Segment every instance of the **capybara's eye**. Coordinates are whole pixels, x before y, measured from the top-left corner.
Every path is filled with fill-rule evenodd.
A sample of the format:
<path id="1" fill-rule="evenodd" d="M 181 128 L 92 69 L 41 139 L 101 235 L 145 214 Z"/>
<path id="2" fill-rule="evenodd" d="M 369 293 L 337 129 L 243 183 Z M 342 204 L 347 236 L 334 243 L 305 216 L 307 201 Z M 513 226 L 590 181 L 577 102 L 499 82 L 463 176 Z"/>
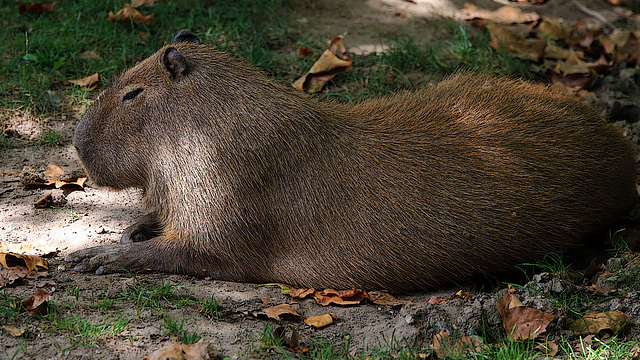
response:
<path id="1" fill-rule="evenodd" d="M 123 102 L 126 101 L 134 99 L 137 95 L 141 93 L 144 89 L 140 88 L 132 91 L 131 91 L 124 95 L 123 99 L 122 100 Z"/>

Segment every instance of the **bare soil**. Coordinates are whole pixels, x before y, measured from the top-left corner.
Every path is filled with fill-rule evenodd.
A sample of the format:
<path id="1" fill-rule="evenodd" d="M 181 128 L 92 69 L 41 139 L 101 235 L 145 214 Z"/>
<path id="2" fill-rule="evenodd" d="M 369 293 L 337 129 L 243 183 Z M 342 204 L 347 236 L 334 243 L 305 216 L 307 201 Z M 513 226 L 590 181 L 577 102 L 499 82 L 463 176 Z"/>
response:
<path id="1" fill-rule="evenodd" d="M 130 286 L 147 281 L 160 285 L 163 281 L 176 285 L 176 292 L 187 292 L 193 300 L 201 301 L 215 296 L 222 309 L 218 320 L 204 315 L 197 306 L 173 306 L 164 301 L 164 314 L 179 322 L 185 320 L 185 329 L 198 332 L 209 344 L 212 357 L 248 358 L 275 355 L 256 351 L 261 343 L 258 339 L 264 328 L 264 322 L 243 314 L 263 307 L 293 301 L 280 293 L 278 288 L 162 274 L 131 275 L 127 274 L 98 275 L 76 273 L 70 265 L 61 260 L 64 255 L 81 248 L 118 242 L 123 230 L 143 214 L 138 190 L 115 192 L 95 187 L 89 182 L 84 192 L 76 191 L 64 198 L 60 190 L 27 189 L 22 186 L 24 175 L 43 172 L 49 164 L 56 164 L 69 173 L 82 170 L 70 140 L 80 114 L 73 112 L 62 118 L 49 119 L 48 125 L 63 135 L 64 145 L 6 149 L 0 160 L 0 250 L 41 254 L 59 250 L 59 255 L 50 261 L 50 278 L 56 285 L 44 287 L 53 294 L 53 306 L 62 317 L 75 316 L 95 324 L 111 323 L 121 316 L 131 318 L 130 325 L 120 335 L 100 337 L 94 344 L 76 346 L 65 332 L 47 332 L 38 319 L 27 325 L 30 331 L 28 347 L 18 350 L 23 341 L 0 330 L 0 358 L 9 359 L 17 352 L 16 359 L 138 359 L 177 340 L 167 335 L 159 312 L 148 307 L 138 312 L 133 301 L 118 299 Z M 502 289 L 480 292 L 470 284 L 434 291 L 398 297 L 412 302 L 399 310 L 371 304 L 349 307 L 321 307 L 312 300 L 300 300 L 294 306 L 307 316 L 331 312 L 336 314 L 336 323 L 321 330 L 314 330 L 300 321 L 290 321 L 301 334 L 303 346 L 318 335 L 342 343 L 349 334 L 351 350 L 384 346 L 395 341 L 401 344 L 426 346 L 437 331 L 446 330 L 452 334 L 467 335 L 484 326 L 499 333 L 501 325 L 496 305 Z M 300 4 L 290 16 L 306 26 L 311 35 L 331 39 L 337 34 L 347 32 L 350 51 L 365 53 L 382 49 L 386 36 L 407 34 L 427 42 L 438 37 L 423 19 L 436 16 L 458 17 L 463 0 L 353 0 L 346 7 L 341 0 L 317 0 L 312 4 Z M 596 21 L 568 1 L 549 0 L 543 5 L 522 8 L 572 23 L 579 18 Z M 627 296 L 601 303 L 603 309 L 622 310 L 630 317 L 628 334 L 640 335 L 640 293 L 632 291 Z M 521 298 L 525 304 L 560 316 L 558 327 L 565 328 L 567 317 L 549 299 L 539 295 L 525 293 Z M 582 4 L 604 16 L 610 23 L 619 23 L 623 17 L 621 11 L 602 0 L 582 0 Z M 6 295 L 25 299 L 35 293 L 33 280 L 4 290 Z M 552 277 L 541 277 L 534 283 L 552 292 L 569 291 L 571 287 Z M 469 302 L 458 299 L 434 306 L 427 301 L 433 296 L 449 297 L 460 289 L 472 292 Z M 111 307 L 99 311 L 89 307 L 91 295 L 106 294 L 116 300 Z M 50 191 L 57 205 L 53 208 L 35 209 L 33 203 Z M 617 124 L 637 141 L 637 120 L 626 119 Z M 598 93 L 608 93 L 619 82 L 604 78 Z M 638 271 L 632 256 L 619 261 L 632 274 Z M 477 6 L 493 9 L 503 5 L 500 1 L 474 1 Z M 610 110 L 612 105 L 604 100 L 598 106 Z M 638 72 L 631 74 L 637 91 Z M 14 120 L 26 126 L 29 118 Z M 70 308 L 62 304 L 76 304 Z"/>

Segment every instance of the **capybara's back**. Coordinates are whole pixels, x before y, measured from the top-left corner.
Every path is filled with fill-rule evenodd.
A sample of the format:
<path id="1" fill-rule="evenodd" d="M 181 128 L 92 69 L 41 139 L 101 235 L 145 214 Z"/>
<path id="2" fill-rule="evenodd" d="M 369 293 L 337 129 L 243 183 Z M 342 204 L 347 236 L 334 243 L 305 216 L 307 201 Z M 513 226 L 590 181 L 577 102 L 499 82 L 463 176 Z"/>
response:
<path id="1" fill-rule="evenodd" d="M 319 102 L 272 82 L 261 73 L 198 41 L 192 34 L 185 42 L 176 41 L 125 73 L 106 90 L 84 116 L 78 127 L 75 143 L 86 169 L 97 184 L 116 188 L 141 187 L 151 214 L 124 234 L 125 245 L 80 251 L 70 258 L 83 261 L 79 269 L 144 268 L 238 281 L 281 282 L 302 286 L 410 291 L 430 288 L 481 273 L 504 272 L 543 253 L 561 251 L 605 230 L 629 210 L 635 189 L 636 164 L 633 146 L 592 108 L 541 86 L 486 75 L 458 74 L 428 89 L 349 105 Z"/>

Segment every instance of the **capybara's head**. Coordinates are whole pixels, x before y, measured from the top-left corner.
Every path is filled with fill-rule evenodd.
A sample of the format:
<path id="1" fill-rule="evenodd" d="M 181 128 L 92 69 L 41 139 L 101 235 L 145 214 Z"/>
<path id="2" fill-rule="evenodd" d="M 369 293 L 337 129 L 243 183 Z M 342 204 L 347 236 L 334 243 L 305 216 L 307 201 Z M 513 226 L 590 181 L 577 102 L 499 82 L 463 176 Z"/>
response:
<path id="1" fill-rule="evenodd" d="M 201 59 L 212 56 L 226 62 L 224 54 L 210 48 L 205 50 L 196 36 L 186 31 L 181 31 L 171 43 L 124 73 L 113 81 L 109 87 L 99 96 L 82 117 L 75 132 L 74 144 L 81 160 L 89 175 L 97 185 L 118 189 L 133 187 L 144 187 L 149 178 L 150 167 L 154 156 L 158 156 L 158 149 L 164 138 L 169 137 L 181 127 L 181 122 L 187 122 L 188 112 L 197 108 L 197 97 L 201 64 L 217 65 L 215 59 Z"/>

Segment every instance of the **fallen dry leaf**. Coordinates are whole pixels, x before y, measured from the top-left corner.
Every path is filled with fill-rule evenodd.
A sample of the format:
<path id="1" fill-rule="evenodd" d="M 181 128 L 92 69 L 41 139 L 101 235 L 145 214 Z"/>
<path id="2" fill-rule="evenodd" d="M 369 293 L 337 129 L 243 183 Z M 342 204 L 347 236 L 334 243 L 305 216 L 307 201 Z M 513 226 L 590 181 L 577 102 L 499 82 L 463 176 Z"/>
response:
<path id="1" fill-rule="evenodd" d="M 46 314 L 47 310 L 48 303 L 51 299 L 51 295 L 45 291 L 37 287 L 36 291 L 36 295 L 32 296 L 25 300 L 21 304 L 21 309 L 22 309 L 28 312 L 28 315 L 42 315 Z"/>
<path id="2" fill-rule="evenodd" d="M 580 74 L 590 74 L 591 70 L 587 63 L 581 61 L 576 54 L 572 52 L 566 61 L 557 64 L 554 70 L 557 73 L 561 73 L 565 75 Z"/>
<path id="3" fill-rule="evenodd" d="M 604 264 L 600 262 L 598 262 L 596 257 L 593 257 L 586 269 L 583 272 L 583 277 L 586 278 L 590 278 L 596 274 L 598 272 L 604 268 Z"/>
<path id="4" fill-rule="evenodd" d="M 428 303 L 436 305 L 440 305 L 450 300 L 450 299 L 442 297 L 436 296 L 432 296 L 428 301 Z"/>
<path id="5" fill-rule="evenodd" d="M 481 338 L 475 335 L 469 336 L 464 336 L 454 343 L 445 331 L 442 331 L 435 335 L 432 342 L 431 347 L 435 352 L 438 358 L 460 358 L 470 352 L 475 352 L 482 349 L 484 346 Z"/>
<path id="6" fill-rule="evenodd" d="M 581 89 L 586 89 L 590 87 L 597 77 L 596 71 L 591 71 L 590 75 L 580 74 L 569 74 L 565 76 L 555 73 L 551 73 L 551 79 L 554 84 L 560 84 L 572 90 L 577 91 Z"/>
<path id="7" fill-rule="evenodd" d="M 545 59 L 566 60 L 572 56 L 576 56 L 581 59 L 585 57 L 584 52 L 580 51 L 575 51 L 572 49 L 567 49 L 559 46 L 553 43 L 546 43 L 546 45 L 544 48 L 544 53 L 543 55 Z"/>
<path id="8" fill-rule="evenodd" d="M 556 342 L 552 341 L 546 341 L 548 342 L 538 344 L 534 349 L 539 351 L 544 355 L 546 356 L 553 357 L 557 354 L 559 350 L 559 346 Z"/>
<path id="9" fill-rule="evenodd" d="M 596 284 L 591 284 L 593 285 L 585 286 L 585 288 L 591 292 L 591 295 L 603 296 L 607 296 L 617 291 L 614 289 L 606 289 Z"/>
<path id="10" fill-rule="evenodd" d="M 87 59 L 100 60 L 101 58 L 95 51 L 91 50 L 87 51 L 86 51 L 79 55 L 79 58 L 83 59 Z"/>
<path id="11" fill-rule="evenodd" d="M 51 280 L 42 280 L 40 281 L 35 281 L 34 284 L 35 287 L 44 288 L 42 287 L 49 286 L 54 287 L 57 285 L 55 281 Z"/>
<path id="12" fill-rule="evenodd" d="M 20 328 L 10 325 L 3 325 L 2 328 L 4 330 L 12 336 L 17 337 L 21 336 L 25 333 L 26 329 L 27 328 Z"/>
<path id="13" fill-rule="evenodd" d="M 75 181 L 56 181 L 55 187 L 63 191 L 65 198 L 69 194 L 74 191 L 84 191 L 84 184 L 87 179 L 86 177 L 77 178 Z"/>
<path id="14" fill-rule="evenodd" d="M 504 6 L 494 11 L 482 9 L 470 3 L 465 3 L 462 13 L 465 20 L 482 19 L 504 24 L 536 22 L 540 20 L 540 16 L 534 12 L 526 13 L 522 12 L 519 8 L 510 6 Z"/>
<path id="15" fill-rule="evenodd" d="M 321 91 L 326 82 L 340 73 L 350 70 L 353 60 L 346 55 L 346 50 L 342 40 L 342 36 L 338 36 L 332 41 L 328 50 L 325 50 L 318 60 L 314 64 L 310 70 L 305 75 L 298 79 L 293 84 L 294 88 L 301 91 L 312 93 Z"/>
<path id="16" fill-rule="evenodd" d="M 571 29 L 558 20 L 546 19 L 542 19 L 538 25 L 536 29 L 545 35 L 554 40 L 562 40 L 568 37 L 571 33 Z"/>
<path id="17" fill-rule="evenodd" d="M 520 25 L 514 26 L 506 26 L 498 24 L 487 24 L 486 28 L 490 31 L 490 45 L 497 50 L 501 50 L 510 55 L 520 58 L 535 61 L 540 61 L 544 55 L 545 48 L 547 44 L 544 39 L 532 38 L 527 37 L 530 31 L 529 27 Z"/>
<path id="18" fill-rule="evenodd" d="M 78 177 L 67 174 L 59 167 L 53 164 L 49 164 L 47 169 L 43 174 L 43 178 L 29 179 L 25 182 L 25 187 L 30 188 L 56 188 L 62 190 L 65 197 L 70 193 L 74 191 L 84 191 L 84 184 L 87 179 L 86 177 Z M 36 207 L 45 207 L 50 205 L 45 200 L 51 200 L 49 195 L 47 195 L 36 202 Z"/>
<path id="19" fill-rule="evenodd" d="M 448 334 L 444 331 L 440 331 L 438 334 L 434 335 L 431 347 L 435 351 L 437 358 L 441 358 L 450 353 L 453 349 L 452 342 Z"/>
<path id="20" fill-rule="evenodd" d="M 70 83 L 77 86 L 82 86 L 87 87 L 96 84 L 99 80 L 99 75 L 100 74 L 96 73 L 95 74 L 88 76 L 87 77 L 75 80 L 69 80 L 69 84 Z"/>
<path id="21" fill-rule="evenodd" d="M 292 305 L 288 304 L 280 304 L 275 306 L 266 308 L 259 311 L 252 312 L 252 315 L 256 317 L 265 317 L 274 319 L 281 320 L 280 316 L 289 316 L 302 317 Z"/>
<path id="22" fill-rule="evenodd" d="M 268 283 L 263 286 L 277 286 L 281 289 L 281 293 L 285 295 L 291 296 L 293 298 L 299 298 L 303 299 L 311 295 L 316 291 L 312 288 L 297 288 L 291 287 L 287 285 L 278 283 Z"/>
<path id="23" fill-rule="evenodd" d="M 331 317 L 336 315 L 335 314 L 329 313 L 325 314 L 314 316 L 309 317 L 303 320 L 308 325 L 318 329 L 329 325 L 333 323 L 333 317 Z"/>
<path id="24" fill-rule="evenodd" d="M 307 47 L 305 46 L 304 46 L 300 48 L 298 54 L 298 58 L 302 59 L 303 58 L 307 57 L 313 54 L 313 51 Z"/>
<path id="25" fill-rule="evenodd" d="M 602 46 L 606 54 L 613 55 L 615 54 L 616 45 L 614 43 L 610 38 L 603 36 L 598 39 L 599 42 Z"/>
<path id="26" fill-rule="evenodd" d="M 52 3 L 37 3 L 31 2 L 27 4 L 23 3 L 18 5 L 20 15 L 24 15 L 30 13 L 36 14 L 40 14 L 46 11 L 52 13 L 57 2 L 56 0 Z"/>
<path id="27" fill-rule="evenodd" d="M 578 341 L 574 342 L 573 346 L 573 349 L 580 353 L 584 355 L 592 348 L 595 335 L 589 335 L 584 337 L 579 337 Z"/>
<path id="28" fill-rule="evenodd" d="M 288 348 L 288 350 L 297 353 L 306 353 L 309 349 L 299 344 L 301 337 L 294 327 L 290 323 L 285 327 L 279 327 L 275 329 L 273 334 L 275 339 L 282 341 Z M 286 335 L 287 330 L 291 330 L 291 334 L 288 339 Z"/>
<path id="29" fill-rule="evenodd" d="M 571 326 L 571 330 L 580 335 L 585 335 L 592 334 L 597 335 L 603 332 L 614 335 L 624 328 L 628 319 L 627 315 L 620 311 L 606 311 L 602 312 L 590 311 L 585 314 L 582 318 L 575 321 Z"/>
<path id="30" fill-rule="evenodd" d="M 608 72 L 613 65 L 613 62 L 609 62 L 603 55 L 595 62 L 584 62 L 579 59 L 578 54 L 572 52 L 568 58 L 563 62 L 558 63 L 554 68 L 554 72 L 561 73 L 565 76 L 570 75 L 576 75 L 580 74 L 585 75 L 589 75 L 595 72 L 600 74 Z"/>
<path id="31" fill-rule="evenodd" d="M 372 303 L 378 305 L 390 307 L 392 308 L 401 307 L 409 303 L 411 301 L 401 300 L 394 297 L 385 291 L 372 291 L 367 294 Z"/>
<path id="32" fill-rule="evenodd" d="M 640 62 L 640 41 L 639 36 L 636 32 L 630 31 L 626 31 L 621 34 L 614 39 L 615 32 L 611 36 L 612 41 L 617 45 L 617 60 L 620 62 L 626 62 L 628 66 L 637 66 Z"/>
<path id="33" fill-rule="evenodd" d="M 458 298 L 462 299 L 464 301 L 462 302 L 467 302 L 469 299 L 471 295 L 471 293 L 469 292 L 463 292 L 462 290 L 458 290 L 454 295 L 453 294 L 450 300 L 452 300 Z"/>
<path id="34" fill-rule="evenodd" d="M 158 349 L 150 355 L 143 358 L 146 360 L 203 360 L 210 359 L 207 348 L 209 344 L 204 342 L 204 339 L 200 339 L 196 344 L 187 345 L 178 343 Z"/>
<path id="35" fill-rule="evenodd" d="M 122 9 L 115 14 L 112 12 L 109 13 L 108 17 L 110 21 L 123 22 L 123 23 L 132 22 L 142 24 L 150 22 L 154 15 L 152 14 L 146 16 L 141 14 L 136 8 L 129 4 L 125 4 Z"/>
<path id="36" fill-rule="evenodd" d="M 533 339 L 546 331 L 546 327 L 556 318 L 556 316 L 531 308 L 524 306 L 521 301 L 507 290 L 498 303 L 498 307 L 502 320 L 503 326 L 509 338 L 513 340 L 518 340 Z"/>
<path id="37" fill-rule="evenodd" d="M 58 179 L 65 174 L 64 170 L 63 170 L 58 166 L 53 164 L 49 164 L 47 169 L 44 173 L 45 179 L 51 180 L 55 180 L 54 181 Z"/>
<path id="38" fill-rule="evenodd" d="M 598 37 L 602 34 L 602 30 L 599 26 L 595 26 L 588 24 L 582 20 L 578 20 L 571 29 L 571 35 L 564 39 L 564 41 L 567 45 L 576 46 L 580 46 L 584 48 L 590 47 L 597 37 Z"/>
<path id="39" fill-rule="evenodd" d="M 367 294 L 362 290 L 358 289 L 344 290 L 340 290 L 326 289 L 319 292 L 314 293 L 314 298 L 317 302 L 319 304 L 323 306 L 327 306 L 331 304 L 340 305 L 356 305 L 361 303 L 368 298 Z"/>
<path id="40" fill-rule="evenodd" d="M 29 273 L 27 267 L 18 266 L 8 268 L 0 268 L 0 288 L 11 285 L 17 281 L 26 277 Z"/>
<path id="41" fill-rule="evenodd" d="M 9 253 L 0 253 L 0 264 L 5 268 L 10 268 L 18 266 L 24 266 L 28 271 L 29 276 L 34 272 L 43 272 L 48 271 L 48 263 L 42 258 L 38 256 L 32 255 Z"/>
<path id="42" fill-rule="evenodd" d="M 46 208 L 52 205 L 53 203 L 52 194 L 49 192 L 39 199 L 34 203 L 34 207 L 39 209 Z"/>

